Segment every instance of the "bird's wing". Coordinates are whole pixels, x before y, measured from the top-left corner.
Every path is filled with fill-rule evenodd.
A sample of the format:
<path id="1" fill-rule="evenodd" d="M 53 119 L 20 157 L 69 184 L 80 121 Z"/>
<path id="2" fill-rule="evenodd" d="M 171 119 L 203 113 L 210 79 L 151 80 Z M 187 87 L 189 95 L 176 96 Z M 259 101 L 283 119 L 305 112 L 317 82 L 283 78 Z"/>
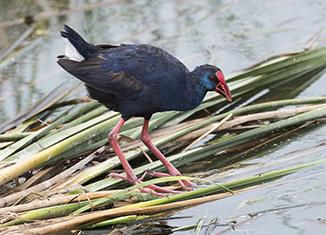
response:
<path id="1" fill-rule="evenodd" d="M 121 46 L 104 51 L 102 55 L 105 59 L 104 66 L 109 70 L 117 72 L 122 71 L 133 76 L 136 79 L 142 83 L 152 87 L 158 83 L 160 87 L 168 86 L 176 82 L 180 78 L 186 77 L 188 70 L 183 63 L 163 49 L 149 45 L 143 44 L 138 45 L 136 44 L 121 44 Z"/>
<path id="2" fill-rule="evenodd" d="M 136 98 L 142 90 L 144 86 L 142 83 L 131 75 L 123 71 L 119 72 L 114 72 L 103 66 L 103 58 L 99 57 L 95 57 L 90 59 L 79 62 L 70 60 L 63 58 L 59 58 L 58 64 L 71 74 L 79 79 L 85 83 L 86 85 L 104 93 L 114 95 L 118 97 L 125 98 Z"/>

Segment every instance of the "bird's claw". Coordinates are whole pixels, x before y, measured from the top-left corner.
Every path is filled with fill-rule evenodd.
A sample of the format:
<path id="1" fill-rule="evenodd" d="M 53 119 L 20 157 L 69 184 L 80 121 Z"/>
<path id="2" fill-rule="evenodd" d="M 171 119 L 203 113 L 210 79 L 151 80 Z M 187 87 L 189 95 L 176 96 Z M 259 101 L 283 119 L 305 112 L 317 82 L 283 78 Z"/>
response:
<path id="1" fill-rule="evenodd" d="M 149 170 L 146 170 L 142 177 L 144 178 L 147 174 L 153 177 L 157 177 L 157 178 L 161 177 L 176 176 L 180 176 L 180 174 L 176 173 L 177 174 L 173 174 L 158 172 L 157 172 L 147 169 Z M 195 184 L 188 180 L 178 180 L 178 182 L 182 188 L 183 189 L 188 191 L 192 191 L 195 186 Z"/>
<path id="2" fill-rule="evenodd" d="M 140 191 L 144 193 L 149 193 L 158 196 L 168 196 L 168 194 L 177 194 L 182 192 L 180 191 L 171 189 L 163 187 L 158 186 L 153 184 L 140 189 Z M 148 173 L 146 170 L 143 175 L 139 178 L 134 179 L 130 178 L 129 178 L 125 175 L 117 173 L 110 173 L 109 176 L 113 178 L 116 178 L 121 179 L 127 181 L 131 184 L 136 185 L 142 183 L 142 181 Z"/>

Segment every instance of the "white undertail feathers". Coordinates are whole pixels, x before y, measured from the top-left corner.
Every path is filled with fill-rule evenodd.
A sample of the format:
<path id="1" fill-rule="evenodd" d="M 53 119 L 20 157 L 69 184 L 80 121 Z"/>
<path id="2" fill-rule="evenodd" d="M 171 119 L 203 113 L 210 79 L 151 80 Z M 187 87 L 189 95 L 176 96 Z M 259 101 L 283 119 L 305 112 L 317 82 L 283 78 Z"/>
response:
<path id="1" fill-rule="evenodd" d="M 69 40 L 65 38 L 66 45 L 65 50 L 65 56 L 69 59 L 71 60 L 80 62 L 84 60 L 85 59 L 77 50 L 70 42 Z"/>

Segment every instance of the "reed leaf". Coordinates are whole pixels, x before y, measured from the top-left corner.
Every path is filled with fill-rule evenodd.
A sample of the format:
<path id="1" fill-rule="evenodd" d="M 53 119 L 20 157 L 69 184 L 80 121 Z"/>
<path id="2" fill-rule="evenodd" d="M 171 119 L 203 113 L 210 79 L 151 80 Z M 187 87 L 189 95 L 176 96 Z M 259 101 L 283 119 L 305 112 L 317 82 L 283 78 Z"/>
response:
<path id="1" fill-rule="evenodd" d="M 97 200 L 90 201 L 90 202 L 86 201 L 74 203 L 70 203 L 62 205 L 48 207 L 29 211 L 18 216 L 17 218 L 2 225 L 3 227 L 15 225 L 35 220 L 39 220 L 60 217 L 67 215 L 73 212 L 75 215 L 81 213 L 90 209 L 95 209 L 97 206 L 105 204 L 110 204 L 117 201 L 121 201 L 131 197 L 137 196 L 137 193 L 131 191 L 133 191 L 142 188 L 146 186 L 159 183 L 176 181 L 186 179 L 194 179 L 194 178 L 183 176 L 176 176 L 174 177 L 165 177 L 147 181 L 128 188 L 109 197 L 105 197 Z"/>
<path id="2" fill-rule="evenodd" d="M 187 163 L 199 160 L 212 155 L 219 151 L 248 142 L 250 140 L 256 139 L 265 135 L 269 135 L 271 132 L 280 130 L 280 129 L 292 126 L 301 124 L 307 121 L 312 120 L 319 118 L 326 117 L 326 108 L 319 109 L 300 114 L 290 118 L 282 120 L 248 131 L 242 133 L 237 135 L 222 139 L 213 145 L 202 147 L 197 148 L 168 157 L 169 161 L 177 166 L 181 166 Z M 96 191 L 105 188 L 110 187 L 122 181 L 118 179 L 106 178 L 85 186 L 89 191 Z M 161 166 L 160 162 L 156 161 L 157 162 L 150 163 L 135 169 L 135 173 L 139 175 L 146 170 L 166 170 Z"/>
<path id="3" fill-rule="evenodd" d="M 265 173 L 221 184 L 217 184 L 187 192 L 182 193 L 170 196 L 137 203 L 116 208 L 94 212 L 83 215 L 69 217 L 54 224 L 43 226 L 44 231 L 48 233 L 61 231 L 61 230 L 77 228 L 85 224 L 97 223 L 108 218 L 119 218 L 120 216 L 133 215 L 162 212 L 168 210 L 182 208 L 186 206 L 195 205 L 199 203 L 207 202 L 209 200 L 203 200 L 204 195 L 205 196 L 224 192 L 226 188 L 229 189 L 239 189 L 267 182 L 296 172 L 302 169 L 320 164 L 326 162 L 324 160 L 280 170 Z M 36 210 L 24 214 L 25 217 L 20 216 L 19 219 L 8 222 L 1 226 L 8 226 L 32 219 L 47 218 L 46 214 L 43 213 L 50 209 L 45 207 L 44 209 Z M 55 207 L 53 208 L 62 208 L 58 211 L 54 210 L 48 213 L 52 215 L 61 215 L 62 212 L 66 212 L 71 209 L 75 208 L 76 204 L 72 202 L 71 204 Z M 32 233 L 41 232 L 40 228 L 35 228 L 30 231 Z M 188 199 L 195 200 L 190 203 L 186 203 Z M 176 203 L 183 200 L 184 202 Z M 122 195 L 120 192 L 118 195 Z"/>

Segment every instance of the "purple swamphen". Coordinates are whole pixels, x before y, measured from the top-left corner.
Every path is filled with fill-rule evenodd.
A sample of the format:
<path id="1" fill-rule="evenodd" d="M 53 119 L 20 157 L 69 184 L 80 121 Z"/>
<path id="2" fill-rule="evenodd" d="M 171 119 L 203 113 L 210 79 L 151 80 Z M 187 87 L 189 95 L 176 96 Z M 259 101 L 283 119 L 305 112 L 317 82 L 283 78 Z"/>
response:
<path id="1" fill-rule="evenodd" d="M 126 173 L 126 177 L 117 174 L 113 176 L 123 178 L 134 185 L 142 181 L 134 174 L 118 143 L 118 134 L 121 128 L 127 120 L 133 117 L 144 117 L 144 122 L 141 134 L 141 140 L 148 148 L 164 165 L 168 170 L 169 174 L 157 173 L 157 176 L 168 175 L 179 176 L 180 172 L 174 167 L 151 141 L 148 131 L 149 120 L 154 113 L 173 110 L 184 111 L 192 109 L 199 105 L 208 91 L 215 91 L 223 96 L 231 103 L 232 97 L 221 70 L 214 65 L 201 65 L 190 71 L 183 63 L 163 49 L 149 45 L 144 44 L 94 45 L 87 42 L 73 29 L 66 25 L 60 35 L 67 40 L 65 55 L 58 56 L 58 64 L 65 70 L 85 83 L 87 89 L 91 98 L 97 100 L 109 108 L 121 114 L 121 119 L 109 134 L 109 141 L 120 161 Z M 156 192 L 173 192 L 167 189 L 152 185 L 148 187 Z M 192 184 L 188 181 L 179 181 L 184 188 Z"/>

